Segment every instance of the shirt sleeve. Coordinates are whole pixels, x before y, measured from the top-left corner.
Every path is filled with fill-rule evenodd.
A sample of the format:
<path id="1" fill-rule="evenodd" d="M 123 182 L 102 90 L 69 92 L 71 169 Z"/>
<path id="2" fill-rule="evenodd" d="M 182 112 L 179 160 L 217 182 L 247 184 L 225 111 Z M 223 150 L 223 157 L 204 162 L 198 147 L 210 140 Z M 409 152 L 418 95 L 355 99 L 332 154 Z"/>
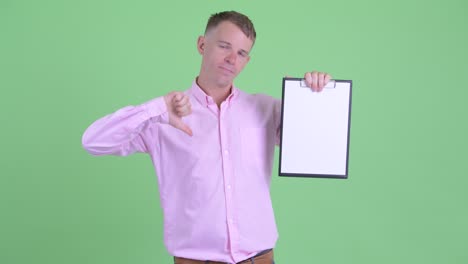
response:
<path id="1" fill-rule="evenodd" d="M 136 152 L 149 152 L 149 146 L 148 141 L 152 140 L 142 133 L 149 128 L 153 122 L 168 123 L 167 108 L 163 97 L 159 97 L 138 106 L 127 106 L 116 111 L 97 120 L 87 128 L 82 137 L 82 144 L 85 150 L 93 155 L 107 155 L 126 156 Z"/>
<path id="2" fill-rule="evenodd" d="M 281 107 L 282 105 L 281 100 L 277 99 L 274 99 L 274 106 L 275 126 L 276 130 L 275 145 L 279 146 L 280 142 L 281 134 Z"/>

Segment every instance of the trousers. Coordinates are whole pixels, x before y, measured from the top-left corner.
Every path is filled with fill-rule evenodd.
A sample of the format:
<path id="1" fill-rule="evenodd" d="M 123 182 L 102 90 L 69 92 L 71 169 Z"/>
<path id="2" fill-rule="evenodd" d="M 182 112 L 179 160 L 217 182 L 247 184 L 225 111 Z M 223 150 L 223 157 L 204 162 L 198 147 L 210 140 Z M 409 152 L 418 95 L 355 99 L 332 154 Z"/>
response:
<path id="1" fill-rule="evenodd" d="M 250 258 L 237 263 L 235 264 L 274 264 L 274 258 L 273 251 L 274 250 L 270 249 L 269 250 L 265 250 Z M 230 264 L 228 263 L 215 261 L 203 260 L 197 260 L 189 259 L 178 257 L 174 257 L 174 264 Z"/>

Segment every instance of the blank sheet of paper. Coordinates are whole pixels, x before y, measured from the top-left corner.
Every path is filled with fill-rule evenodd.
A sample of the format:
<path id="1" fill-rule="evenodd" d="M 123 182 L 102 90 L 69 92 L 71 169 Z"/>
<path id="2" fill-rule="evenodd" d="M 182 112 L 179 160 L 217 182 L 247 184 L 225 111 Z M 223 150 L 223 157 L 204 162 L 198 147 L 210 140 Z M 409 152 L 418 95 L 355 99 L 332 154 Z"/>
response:
<path id="1" fill-rule="evenodd" d="M 333 80 L 320 92 L 313 92 L 310 88 L 305 86 L 303 79 L 297 78 L 283 78 L 282 119 L 279 176 L 319 177 L 334 178 L 348 178 L 348 161 L 351 97 L 352 81 Z"/>

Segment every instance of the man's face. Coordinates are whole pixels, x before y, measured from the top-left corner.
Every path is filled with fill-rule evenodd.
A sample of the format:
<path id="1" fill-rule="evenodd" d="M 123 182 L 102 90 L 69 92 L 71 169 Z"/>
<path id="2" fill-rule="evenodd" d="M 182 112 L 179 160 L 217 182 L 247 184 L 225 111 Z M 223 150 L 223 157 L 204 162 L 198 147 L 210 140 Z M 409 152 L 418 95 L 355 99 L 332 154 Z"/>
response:
<path id="1" fill-rule="evenodd" d="M 219 88 L 226 88 L 231 86 L 234 79 L 242 70 L 250 59 L 249 53 L 254 42 L 246 36 L 236 25 L 228 21 L 222 21 L 217 27 L 210 30 L 203 36 L 199 37 L 198 42 L 198 48 L 199 52 L 202 56 L 201 72 L 199 77 Z"/>

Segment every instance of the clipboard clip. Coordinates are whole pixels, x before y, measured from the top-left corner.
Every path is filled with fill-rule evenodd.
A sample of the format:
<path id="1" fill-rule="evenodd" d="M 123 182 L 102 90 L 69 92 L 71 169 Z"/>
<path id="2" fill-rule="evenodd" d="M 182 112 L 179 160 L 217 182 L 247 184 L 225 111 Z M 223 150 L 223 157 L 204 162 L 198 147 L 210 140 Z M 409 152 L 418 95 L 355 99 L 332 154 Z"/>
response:
<path id="1" fill-rule="evenodd" d="M 330 80 L 324 88 L 330 88 L 328 89 L 335 88 L 336 88 L 336 81 L 334 80 Z M 300 84 L 301 87 L 307 87 L 305 80 L 306 79 L 301 79 Z"/>

